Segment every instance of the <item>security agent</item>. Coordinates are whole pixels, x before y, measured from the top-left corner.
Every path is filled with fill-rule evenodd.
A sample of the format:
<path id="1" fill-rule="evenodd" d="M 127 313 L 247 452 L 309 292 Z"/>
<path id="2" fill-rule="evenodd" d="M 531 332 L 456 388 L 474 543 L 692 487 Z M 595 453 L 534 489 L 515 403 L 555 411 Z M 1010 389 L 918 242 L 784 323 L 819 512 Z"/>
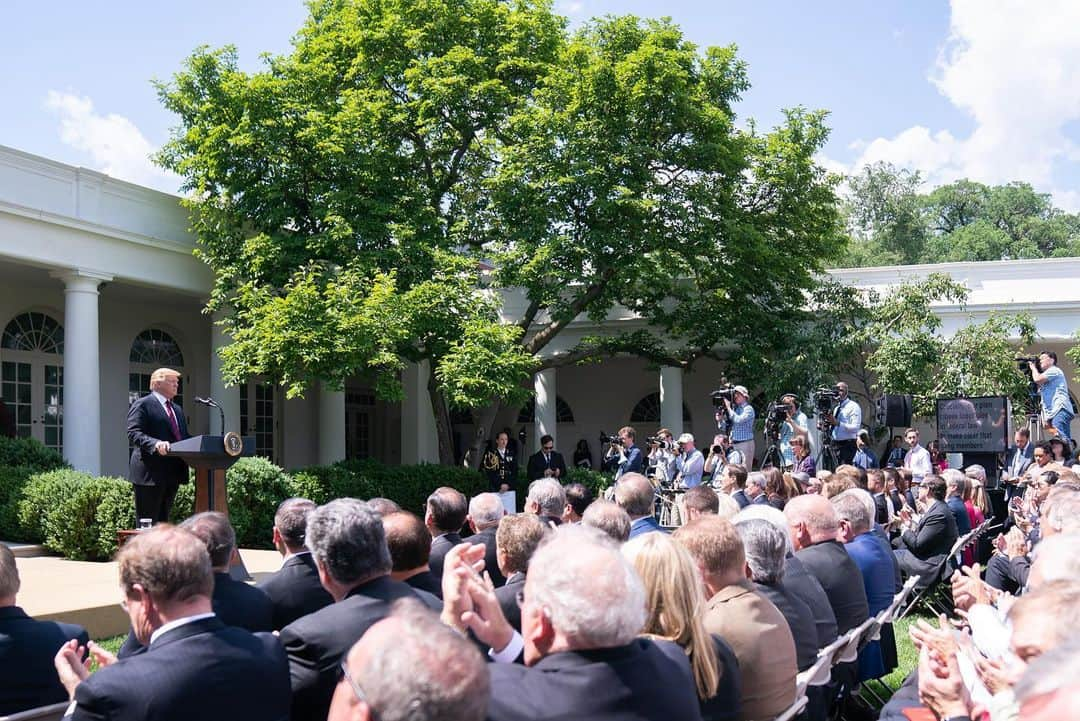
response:
<path id="1" fill-rule="evenodd" d="M 835 408 L 825 418 L 835 425 L 833 432 L 833 438 L 836 443 L 837 451 L 837 459 L 839 464 L 852 464 L 857 450 L 857 436 L 862 424 L 862 414 L 860 405 L 849 397 L 848 385 L 844 382 L 837 382 L 836 387 L 838 402 Z"/>

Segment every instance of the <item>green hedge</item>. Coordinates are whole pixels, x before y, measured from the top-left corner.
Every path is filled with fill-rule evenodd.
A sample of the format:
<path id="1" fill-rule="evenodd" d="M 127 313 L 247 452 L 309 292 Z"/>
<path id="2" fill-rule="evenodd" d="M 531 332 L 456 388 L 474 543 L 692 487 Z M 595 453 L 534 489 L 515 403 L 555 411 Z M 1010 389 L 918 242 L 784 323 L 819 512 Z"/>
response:
<path id="1" fill-rule="evenodd" d="M 54 450 L 47 447 L 35 439 L 27 438 L 9 438 L 0 436 L 0 467 L 14 467 L 18 466 L 34 468 L 37 472 L 54 470 L 69 467 L 60 454 Z"/>
<path id="2" fill-rule="evenodd" d="M 117 532 L 134 525 L 134 502 L 130 484 L 124 479 L 93 476 L 68 469 L 62 469 L 33 475 L 24 486 L 18 512 L 20 527 L 29 540 L 41 542 L 49 549 L 76 560 L 106 560 L 115 553 L 117 546 Z"/>
<path id="3" fill-rule="evenodd" d="M 26 483 L 35 474 L 69 467 L 60 454 L 34 439 L 0 437 L 0 539 L 19 541 L 33 540 L 21 526 L 18 516 L 19 503 L 22 497 Z"/>
<path id="4" fill-rule="evenodd" d="M 563 482 L 567 484 L 574 483 L 581 483 L 591 490 L 594 498 L 602 498 L 605 490 L 613 484 L 612 473 L 604 473 L 594 470 L 574 467 L 568 469 L 567 477 Z"/>

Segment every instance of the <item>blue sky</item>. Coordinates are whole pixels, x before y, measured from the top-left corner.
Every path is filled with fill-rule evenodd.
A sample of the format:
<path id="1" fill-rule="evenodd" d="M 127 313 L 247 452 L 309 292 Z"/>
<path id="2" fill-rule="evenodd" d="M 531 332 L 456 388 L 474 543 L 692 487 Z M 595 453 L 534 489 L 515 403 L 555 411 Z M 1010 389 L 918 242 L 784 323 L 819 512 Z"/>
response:
<path id="1" fill-rule="evenodd" d="M 1064 207 L 1080 211 L 1080 3 L 1073 0 L 953 0 L 949 2 L 760 0 L 756 3 L 694 0 L 559 0 L 557 8 L 577 23 L 602 14 L 670 15 L 699 46 L 737 44 L 753 84 L 737 111 L 767 127 L 778 121 L 780 108 L 801 105 L 829 110 L 833 134 L 820 162 L 839 171 L 850 171 L 869 161 L 887 160 L 920 170 L 932 185 L 965 176 L 993 183 L 1022 179 L 1049 193 Z M 6 0 L 0 4 L 0 26 L 6 29 L 0 64 L 6 71 L 0 82 L 0 144 L 174 192 L 178 181 L 153 168 L 145 157 L 165 140 L 174 119 L 160 107 L 150 81 L 169 77 L 196 45 L 236 44 L 246 68 L 257 69 L 261 52 L 287 53 L 291 36 L 303 21 L 307 8 L 298 0 L 189 0 L 181 5 L 113 0 L 97 3 Z"/>

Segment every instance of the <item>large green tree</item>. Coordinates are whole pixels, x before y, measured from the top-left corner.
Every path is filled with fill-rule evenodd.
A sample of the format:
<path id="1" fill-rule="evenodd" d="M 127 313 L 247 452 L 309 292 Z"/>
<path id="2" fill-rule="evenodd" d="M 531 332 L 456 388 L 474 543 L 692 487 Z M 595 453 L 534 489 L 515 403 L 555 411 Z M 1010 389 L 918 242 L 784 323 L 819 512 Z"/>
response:
<path id="1" fill-rule="evenodd" d="M 544 0 L 320 0 L 287 56 L 269 58 L 263 72 L 241 73 L 233 51 L 200 49 L 159 93 L 181 120 L 159 161 L 187 178 L 200 254 L 216 272 L 212 307 L 226 310 L 233 343 L 225 352 L 225 372 L 234 382 L 256 372 L 279 379 L 294 396 L 318 379 L 338 386 L 354 373 L 369 377 L 383 397 L 400 397 L 403 364 L 427 359 L 434 370 L 429 386 L 444 462 L 451 462 L 450 407 L 485 409 L 477 421 L 489 426 L 500 402 L 520 402 L 532 371 L 624 353 L 685 367 L 705 356 L 723 357 L 735 368 L 750 368 L 782 347 L 802 319 L 804 303 L 825 263 L 843 248 L 832 179 L 812 159 L 827 138 L 823 114 L 791 109 L 782 125 L 768 132 L 736 125 L 734 107 L 749 81 L 733 47 L 698 49 L 672 23 L 627 17 L 593 20 L 571 35 Z M 551 352 L 552 344 L 579 315 L 599 320 L 623 308 L 639 317 Z M 525 312 L 509 317 L 502 293 L 523 296 Z"/>

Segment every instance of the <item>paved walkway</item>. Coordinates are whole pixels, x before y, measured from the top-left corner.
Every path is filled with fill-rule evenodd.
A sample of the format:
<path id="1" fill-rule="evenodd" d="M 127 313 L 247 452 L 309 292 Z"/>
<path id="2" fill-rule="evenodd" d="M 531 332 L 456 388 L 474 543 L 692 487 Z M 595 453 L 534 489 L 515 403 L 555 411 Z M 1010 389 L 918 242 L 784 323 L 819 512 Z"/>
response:
<path id="1" fill-rule="evenodd" d="M 117 564 L 113 562 L 78 562 L 55 556 L 18 557 L 16 561 L 21 581 L 21 588 L 17 598 L 17 604 L 33 617 L 77 623 L 87 628 L 92 638 L 104 638 L 127 632 L 129 623 L 126 613 L 121 609 Z M 256 581 L 277 570 L 281 563 L 281 556 L 275 551 L 245 549 L 240 551 L 245 565 Z"/>

